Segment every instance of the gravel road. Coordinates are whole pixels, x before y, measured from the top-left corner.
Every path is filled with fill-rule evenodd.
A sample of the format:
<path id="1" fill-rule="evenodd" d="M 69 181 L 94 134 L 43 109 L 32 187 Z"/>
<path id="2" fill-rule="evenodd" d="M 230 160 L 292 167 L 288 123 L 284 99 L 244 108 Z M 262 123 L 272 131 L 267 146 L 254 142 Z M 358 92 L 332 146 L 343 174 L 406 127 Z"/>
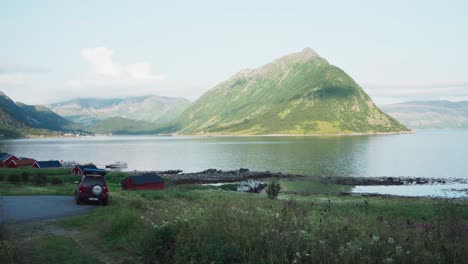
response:
<path id="1" fill-rule="evenodd" d="M 40 220 L 52 219 L 86 213 L 96 206 L 92 204 L 86 205 L 76 205 L 72 196 L 0 196 L 0 222 L 9 223 L 22 223 Z"/>

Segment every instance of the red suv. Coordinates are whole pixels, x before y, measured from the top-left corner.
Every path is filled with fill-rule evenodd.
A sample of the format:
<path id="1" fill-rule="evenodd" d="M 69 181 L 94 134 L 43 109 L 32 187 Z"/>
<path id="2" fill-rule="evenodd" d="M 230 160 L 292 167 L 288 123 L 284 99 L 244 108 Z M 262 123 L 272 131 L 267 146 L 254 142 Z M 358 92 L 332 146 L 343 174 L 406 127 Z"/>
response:
<path id="1" fill-rule="evenodd" d="M 83 175 L 80 182 L 75 182 L 77 183 L 77 187 L 75 191 L 74 197 L 77 204 L 80 204 L 85 201 L 95 201 L 100 203 L 103 205 L 108 205 L 109 190 L 107 186 L 107 183 L 104 177 L 100 175 Z"/>

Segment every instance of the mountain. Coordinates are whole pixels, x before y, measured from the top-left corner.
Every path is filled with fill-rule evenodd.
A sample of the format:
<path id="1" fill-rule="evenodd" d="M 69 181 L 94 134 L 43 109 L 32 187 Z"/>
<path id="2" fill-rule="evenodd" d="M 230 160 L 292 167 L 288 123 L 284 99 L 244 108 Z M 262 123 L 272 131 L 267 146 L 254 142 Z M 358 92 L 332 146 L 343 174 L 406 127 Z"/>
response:
<path id="1" fill-rule="evenodd" d="M 413 102 L 408 102 L 386 105 L 381 106 L 382 110 L 393 116 L 401 122 L 411 128 L 418 129 L 439 129 L 462 128 L 468 128 L 468 101 L 455 102 L 445 101 L 411 101 Z"/>
<path id="2" fill-rule="evenodd" d="M 40 106 L 34 106 L 21 103 L 16 103 L 1 91 L 0 94 L 0 134 L 7 137 L 20 137 L 29 134 L 48 134 L 53 133 L 50 131 L 67 131 L 75 129 L 76 127 L 73 123 L 54 113 L 50 109 Z"/>
<path id="3" fill-rule="evenodd" d="M 409 131 L 406 127 L 377 108 L 371 99 L 354 80 L 339 68 L 330 64 L 310 48 L 306 48 L 301 52 L 288 55 L 274 61 L 259 68 L 243 70 L 218 85 L 206 93 L 185 110 L 175 123 L 180 134 L 234 134 L 245 135 L 268 134 L 338 134 L 396 132 Z"/>
<path id="4" fill-rule="evenodd" d="M 68 119 L 86 126 L 91 126 L 101 120 L 114 117 L 119 117 L 149 122 L 162 123 L 168 122 L 173 120 L 185 110 L 191 103 L 191 102 L 183 98 L 161 97 L 152 95 L 150 96 L 145 96 L 125 98 L 104 99 L 88 98 L 73 99 L 69 101 L 48 105 L 49 108 L 56 113 Z"/>
<path id="5" fill-rule="evenodd" d="M 92 126 L 88 128 L 88 130 L 98 134 L 126 134 L 124 135 L 133 134 L 152 134 L 157 133 L 157 124 L 148 122 L 129 119 L 118 117 L 113 117 L 104 120 L 98 121 Z"/>

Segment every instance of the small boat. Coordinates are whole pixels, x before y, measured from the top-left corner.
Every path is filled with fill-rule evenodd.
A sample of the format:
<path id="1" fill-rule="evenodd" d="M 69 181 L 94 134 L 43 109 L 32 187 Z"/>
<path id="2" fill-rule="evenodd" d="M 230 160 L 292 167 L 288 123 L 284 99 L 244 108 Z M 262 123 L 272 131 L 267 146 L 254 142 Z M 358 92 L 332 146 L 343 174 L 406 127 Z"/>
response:
<path id="1" fill-rule="evenodd" d="M 127 167 L 127 163 L 123 162 L 115 162 L 105 165 L 106 168 L 114 169 L 119 168 L 125 168 Z"/>

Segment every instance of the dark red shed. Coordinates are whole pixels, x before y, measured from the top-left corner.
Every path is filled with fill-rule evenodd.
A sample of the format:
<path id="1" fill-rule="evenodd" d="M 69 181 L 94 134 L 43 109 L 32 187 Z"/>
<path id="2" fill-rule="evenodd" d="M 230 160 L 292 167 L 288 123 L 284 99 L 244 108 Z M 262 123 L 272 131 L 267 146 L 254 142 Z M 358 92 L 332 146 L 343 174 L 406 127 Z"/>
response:
<path id="1" fill-rule="evenodd" d="M 121 182 L 122 189 L 137 190 L 161 190 L 165 188 L 164 181 L 159 174 L 144 174 L 142 175 L 134 176 L 130 176 L 125 179 Z"/>

